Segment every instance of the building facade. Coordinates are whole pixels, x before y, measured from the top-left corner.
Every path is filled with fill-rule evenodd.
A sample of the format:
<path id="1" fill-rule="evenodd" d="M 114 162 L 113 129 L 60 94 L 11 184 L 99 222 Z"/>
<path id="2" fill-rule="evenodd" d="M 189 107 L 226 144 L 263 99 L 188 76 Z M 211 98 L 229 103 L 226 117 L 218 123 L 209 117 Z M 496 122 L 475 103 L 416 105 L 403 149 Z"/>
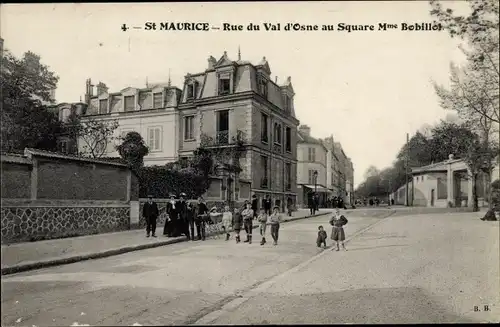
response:
<path id="1" fill-rule="evenodd" d="M 210 138 L 215 146 L 229 146 L 238 135 L 242 136 L 246 150 L 240 160 L 241 172 L 237 178 L 251 182 L 251 191 L 261 202 L 268 194 L 274 203 L 284 209 L 287 203 L 295 204 L 297 191 L 296 185 L 297 167 L 296 152 L 298 120 L 295 116 L 294 103 L 294 90 L 289 76 L 281 86 L 272 80 L 270 67 L 265 57 L 257 65 L 241 60 L 239 53 L 237 61 L 232 61 L 225 51 L 218 61 L 210 55 L 206 70 L 200 73 L 186 75 L 181 100 L 178 108 L 180 117 L 180 133 L 178 138 L 179 156 L 188 158 L 204 139 Z"/>
<path id="2" fill-rule="evenodd" d="M 155 165 L 161 165 L 178 160 L 178 140 L 180 121 L 180 115 L 177 108 L 180 100 L 182 91 L 178 88 L 171 86 L 170 82 L 148 85 L 144 88 L 128 87 L 118 92 L 108 92 L 107 86 L 101 82 L 96 86 L 97 94 L 93 94 L 94 86 L 89 78 L 86 84 L 86 90 L 85 99 L 88 105 L 86 112 L 81 118 L 82 122 L 89 121 L 117 121 L 119 125 L 114 134 L 115 141 L 101 145 L 106 147 L 104 157 L 119 157 L 115 147 L 128 132 L 139 132 L 149 148 L 149 153 L 144 159 L 144 164 L 148 166 Z M 79 139 L 78 144 L 80 152 L 85 152 L 87 146 L 85 139 Z"/>
<path id="3" fill-rule="evenodd" d="M 297 153 L 297 176 L 298 204 L 302 207 L 307 207 L 310 200 L 310 194 L 314 192 L 318 193 L 320 206 L 325 206 L 327 198 L 331 195 L 331 191 L 327 186 L 327 177 L 329 173 L 327 162 L 328 151 L 322 141 L 311 136 L 310 126 L 305 125 L 301 125 L 298 130 Z"/>
<path id="4" fill-rule="evenodd" d="M 61 103 L 49 107 L 51 111 L 55 113 L 58 117 L 60 122 L 67 126 L 73 123 L 72 117 L 79 117 L 85 115 L 87 108 L 87 104 L 80 102 L 75 103 Z M 71 134 L 71 133 L 67 131 L 57 136 L 57 145 L 59 153 L 70 154 L 78 154 L 78 140 L 76 136 Z"/>

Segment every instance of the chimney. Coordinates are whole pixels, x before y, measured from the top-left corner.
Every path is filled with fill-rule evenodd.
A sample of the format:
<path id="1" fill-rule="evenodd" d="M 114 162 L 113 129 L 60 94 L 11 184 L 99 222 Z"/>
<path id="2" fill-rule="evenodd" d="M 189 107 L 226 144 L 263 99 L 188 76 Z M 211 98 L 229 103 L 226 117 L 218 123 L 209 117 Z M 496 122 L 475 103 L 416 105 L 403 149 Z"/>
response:
<path id="1" fill-rule="evenodd" d="M 213 69 L 215 66 L 217 61 L 216 60 L 213 56 L 210 56 L 208 59 L 208 69 Z"/>
<path id="2" fill-rule="evenodd" d="M 93 85 L 91 84 L 91 80 L 90 78 L 86 80 L 86 85 L 85 98 L 85 102 L 88 106 L 90 104 L 90 100 L 93 95 Z"/>
<path id="3" fill-rule="evenodd" d="M 107 86 L 105 86 L 107 85 L 101 82 L 99 82 L 99 83 L 96 87 L 97 92 L 97 96 L 101 96 L 99 95 L 106 93 L 108 90 Z"/>
<path id="4" fill-rule="evenodd" d="M 278 76 L 275 76 L 275 82 L 277 85 L 278 81 Z"/>
<path id="5" fill-rule="evenodd" d="M 291 83 L 291 76 L 288 76 L 287 81 L 289 83 Z"/>
<path id="6" fill-rule="evenodd" d="M 453 154 L 449 154 L 449 160 L 453 160 L 454 159 L 454 155 Z"/>
<path id="7" fill-rule="evenodd" d="M 307 125 L 302 125 L 300 126 L 299 127 L 299 131 L 307 136 L 310 136 L 310 127 Z"/>

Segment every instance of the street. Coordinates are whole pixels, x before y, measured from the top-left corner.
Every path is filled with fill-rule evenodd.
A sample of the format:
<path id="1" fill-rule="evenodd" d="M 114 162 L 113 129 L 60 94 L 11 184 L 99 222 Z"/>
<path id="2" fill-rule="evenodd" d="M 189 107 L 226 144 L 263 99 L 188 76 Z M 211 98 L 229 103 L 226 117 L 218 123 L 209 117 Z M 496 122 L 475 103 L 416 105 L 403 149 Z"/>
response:
<path id="1" fill-rule="evenodd" d="M 104 325 L 255 324 L 333 323 L 412 323 L 491 322 L 499 320 L 499 222 L 483 222 L 467 213 L 454 213 L 380 218 L 350 216 L 346 230 L 348 252 L 332 252 L 330 239 L 326 250 L 317 248 L 315 242 L 318 225 L 323 224 L 330 235 L 329 215 L 281 224 L 279 246 L 273 246 L 269 234 L 267 245 L 259 246 L 258 230 L 254 230 L 253 244 L 225 242 L 223 237 L 202 242 L 181 243 L 100 259 L 6 276 L 2 278 L 2 326 L 69 326 L 73 324 Z"/>

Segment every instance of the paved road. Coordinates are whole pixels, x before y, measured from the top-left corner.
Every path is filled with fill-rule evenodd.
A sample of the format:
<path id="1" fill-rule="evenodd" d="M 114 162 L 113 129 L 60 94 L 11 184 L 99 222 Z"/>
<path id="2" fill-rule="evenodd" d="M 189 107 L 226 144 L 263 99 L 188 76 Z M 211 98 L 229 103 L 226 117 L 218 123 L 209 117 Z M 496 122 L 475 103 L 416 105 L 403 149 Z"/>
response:
<path id="1" fill-rule="evenodd" d="M 226 242 L 222 239 L 178 244 L 101 259 L 2 277 L 2 326 L 69 326 L 75 323 L 95 325 L 145 325 L 275 323 L 348 323 L 486 321 L 498 316 L 498 237 L 498 225 L 471 219 L 462 213 L 453 215 L 382 218 L 350 217 L 346 236 L 360 234 L 348 243 L 348 252 L 323 251 L 314 246 L 317 225 L 327 225 L 326 216 L 282 224 L 279 246 L 258 244 L 256 235 L 254 244 Z M 472 312 L 473 305 L 490 305 L 491 312 Z"/>

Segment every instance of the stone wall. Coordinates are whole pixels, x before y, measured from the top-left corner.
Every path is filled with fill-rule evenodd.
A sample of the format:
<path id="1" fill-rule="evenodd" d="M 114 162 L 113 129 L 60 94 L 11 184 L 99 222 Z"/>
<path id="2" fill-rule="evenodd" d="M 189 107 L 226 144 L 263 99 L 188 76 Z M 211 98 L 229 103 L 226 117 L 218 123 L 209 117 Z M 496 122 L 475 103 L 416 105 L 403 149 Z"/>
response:
<path id="1" fill-rule="evenodd" d="M 130 205 L 126 203 L 119 204 L 115 203 L 97 202 L 82 203 L 82 201 L 45 201 L 18 201 L 14 202 L 3 200 L 1 210 L 2 244 L 9 243 L 68 237 L 125 230 L 129 229 L 130 211 Z"/>

